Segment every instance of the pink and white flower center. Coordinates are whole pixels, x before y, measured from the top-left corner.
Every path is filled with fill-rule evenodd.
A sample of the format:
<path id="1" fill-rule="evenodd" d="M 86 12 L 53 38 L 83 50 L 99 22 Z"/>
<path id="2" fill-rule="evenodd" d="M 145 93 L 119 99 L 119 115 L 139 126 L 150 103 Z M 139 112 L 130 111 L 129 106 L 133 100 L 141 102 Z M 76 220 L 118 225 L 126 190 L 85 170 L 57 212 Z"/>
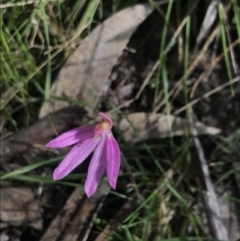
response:
<path id="1" fill-rule="evenodd" d="M 103 132 L 103 131 L 107 130 L 111 130 L 111 128 L 110 123 L 109 123 L 105 121 L 100 123 L 96 126 L 96 127 L 94 131 L 97 133 Z"/>
<path id="2" fill-rule="evenodd" d="M 99 123 L 94 130 L 95 133 L 94 140 L 96 140 L 100 137 L 101 137 L 105 134 L 107 134 L 111 132 L 111 127 L 112 127 L 110 123 L 105 121 L 100 123 Z"/>

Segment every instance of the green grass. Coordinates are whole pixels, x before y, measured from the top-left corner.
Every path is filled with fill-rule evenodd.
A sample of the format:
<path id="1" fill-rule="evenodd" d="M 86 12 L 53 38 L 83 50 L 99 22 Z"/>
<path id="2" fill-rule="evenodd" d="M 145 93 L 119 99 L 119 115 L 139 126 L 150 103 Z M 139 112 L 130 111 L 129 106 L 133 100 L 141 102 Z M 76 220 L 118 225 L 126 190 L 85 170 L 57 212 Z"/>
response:
<path id="1" fill-rule="evenodd" d="M 52 96 L 50 90 L 57 72 L 74 49 L 86 35 L 90 33 L 94 26 L 124 7 L 132 6 L 141 1 L 107 1 L 93 0 L 59 1 L 55 0 L 24 2 L 12 0 L 9 4 L 6 0 L 1 5 L 0 22 L 1 26 L 0 43 L 2 96 L 0 101 L 2 113 L 6 120 L 5 124 L 7 131 L 14 132 L 35 122 L 38 118 L 39 107 L 43 104 L 55 99 L 68 102 L 72 105 L 91 106 L 91 103 L 83 103 L 79 100 L 56 96 Z M 171 131 L 169 140 L 158 140 L 154 142 L 145 142 L 132 146 L 124 142 L 121 133 L 116 125 L 117 138 L 121 141 L 121 149 L 126 159 L 128 167 L 124 169 L 121 177 L 132 182 L 125 192 L 114 195 L 116 202 L 122 199 L 126 199 L 137 190 L 144 198 L 142 202 L 138 200 L 136 208 L 124 221 L 108 240 L 145 241 L 151 237 L 151 241 L 174 241 L 217 240 L 209 236 L 198 210 L 197 203 L 201 203 L 200 197 L 204 191 L 199 189 L 194 171 L 193 141 L 190 135 L 183 138 L 179 141 L 172 137 Z M 219 41 L 218 55 L 223 54 L 223 60 L 222 65 L 227 77 L 224 82 L 231 81 L 235 76 L 231 51 L 239 52 L 240 44 L 228 52 L 229 46 L 240 37 L 240 10 L 237 0 L 231 0 L 232 19 L 228 20 L 227 7 L 220 0 L 217 7 L 218 15 L 213 31 L 206 38 L 200 49 L 192 59 L 193 46 L 199 30 L 199 13 L 189 0 L 185 3 L 185 8 L 177 1 L 170 0 L 165 4 L 155 8 L 158 15 L 157 21 L 163 21 L 158 52 L 159 67 L 147 88 L 152 89 L 154 94 L 149 112 L 156 111 L 169 115 L 173 113 L 172 109 L 175 98 L 181 94 L 186 106 L 190 101 L 191 84 L 190 80 L 195 67 L 200 61 L 206 52 L 213 52 L 212 42 Z M 220 176 L 214 176 L 215 184 L 228 180 L 239 170 L 232 167 L 228 161 L 240 152 L 236 148 L 240 136 L 240 128 L 221 138 L 210 137 L 216 146 L 209 158 L 211 168 L 220 167 L 222 171 Z M 55 185 L 50 176 L 41 176 L 38 171 L 41 167 L 51 165 L 63 158 L 59 157 L 39 161 L 12 172 L 1 173 L 0 179 L 19 181 L 27 183 L 47 183 Z M 170 86 L 172 66 L 168 65 L 172 51 L 183 51 L 182 60 L 179 64 L 181 71 L 176 80 L 180 83 L 177 88 Z M 75 187 L 80 185 L 79 179 L 84 180 L 85 176 L 72 174 L 62 181 L 58 181 L 57 184 Z M 231 84 L 219 93 L 219 98 L 225 99 L 240 93 L 235 84 Z M 106 101 L 108 108 L 126 118 L 125 111 L 129 112 L 127 108 L 122 109 Z M 194 111 L 194 107 L 189 107 L 184 117 L 188 120 Z M 228 201 L 239 202 L 238 198 L 227 196 Z M 202 10 L 201 20 L 203 18 L 207 8 L 207 4 Z M 235 31 L 235 39 L 229 38 L 231 31 Z M 156 1 L 149 1 L 152 5 L 156 6 Z M 239 123 L 240 119 L 234 119 L 233 122 Z M 230 23 L 235 29 L 229 29 Z M 132 129 L 136 128 L 130 122 Z M 99 230 L 105 228 L 99 225 Z M 176 217 L 181 217 L 179 222 Z M 180 225 L 176 228 L 177 221 Z"/>

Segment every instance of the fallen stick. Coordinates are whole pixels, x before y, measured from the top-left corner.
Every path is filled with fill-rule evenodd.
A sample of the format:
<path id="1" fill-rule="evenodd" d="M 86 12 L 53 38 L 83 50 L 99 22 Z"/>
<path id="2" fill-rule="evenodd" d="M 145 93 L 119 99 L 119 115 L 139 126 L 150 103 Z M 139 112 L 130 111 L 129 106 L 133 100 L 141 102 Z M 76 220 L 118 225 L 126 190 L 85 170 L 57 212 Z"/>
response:
<path id="1" fill-rule="evenodd" d="M 199 163 L 200 169 L 200 173 L 198 170 L 198 174 L 200 181 L 200 185 L 203 190 L 205 190 L 205 194 L 203 196 L 204 207 L 205 207 L 207 217 L 210 230 L 211 233 L 214 238 L 218 238 L 220 240 L 229 240 L 229 235 L 228 233 L 221 214 L 217 196 L 214 185 L 211 179 L 210 171 L 209 170 L 208 163 L 205 157 L 204 151 L 202 147 L 201 143 L 198 137 L 198 133 L 196 129 L 193 125 L 191 122 L 191 128 L 192 132 L 198 158 L 197 158 Z"/>

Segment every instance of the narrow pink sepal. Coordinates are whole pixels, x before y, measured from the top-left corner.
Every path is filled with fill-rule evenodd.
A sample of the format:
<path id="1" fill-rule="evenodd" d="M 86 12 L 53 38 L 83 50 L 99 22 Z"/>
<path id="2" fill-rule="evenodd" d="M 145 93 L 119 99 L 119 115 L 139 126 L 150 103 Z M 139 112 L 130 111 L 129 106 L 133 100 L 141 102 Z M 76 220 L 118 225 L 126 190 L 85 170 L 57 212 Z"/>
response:
<path id="1" fill-rule="evenodd" d="M 109 123 L 111 129 L 113 125 L 112 120 L 109 116 L 102 112 L 99 112 L 98 115 L 102 117 L 104 120 L 105 121 Z"/>
<path id="2" fill-rule="evenodd" d="M 95 133 L 94 132 L 94 128 L 96 127 L 88 126 L 81 126 L 83 127 L 76 128 L 66 132 L 60 135 L 46 144 L 46 147 L 53 148 L 63 148 L 77 143 L 83 140 L 93 138 Z"/>
<path id="3" fill-rule="evenodd" d="M 95 140 L 91 139 L 87 139 L 75 145 L 63 160 L 55 170 L 54 169 L 53 178 L 54 180 L 58 180 L 63 178 L 68 175 L 68 174 L 85 160 L 95 148 L 99 142 L 100 140 L 101 139 Z"/>
<path id="4" fill-rule="evenodd" d="M 89 166 L 88 171 L 87 178 L 85 184 L 85 191 L 87 196 L 89 197 L 93 195 L 96 191 L 98 184 L 103 175 L 106 170 L 106 163 L 107 165 L 106 158 L 106 135 L 104 135 L 101 140 L 94 153 Z"/>
<path id="5" fill-rule="evenodd" d="M 116 186 L 117 180 L 119 174 L 121 162 L 121 155 L 118 143 L 117 142 L 113 136 L 112 133 L 109 133 L 107 137 L 106 143 L 107 155 L 107 175 L 109 183 L 115 190 Z"/>

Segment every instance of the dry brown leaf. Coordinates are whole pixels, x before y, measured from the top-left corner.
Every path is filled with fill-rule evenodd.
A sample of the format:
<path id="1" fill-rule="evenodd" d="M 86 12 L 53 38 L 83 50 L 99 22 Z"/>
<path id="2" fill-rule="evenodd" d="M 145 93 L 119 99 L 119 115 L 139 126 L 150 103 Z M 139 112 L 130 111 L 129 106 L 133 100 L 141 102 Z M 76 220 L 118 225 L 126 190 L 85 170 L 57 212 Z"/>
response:
<path id="1" fill-rule="evenodd" d="M 20 153 L 32 152 L 36 149 L 40 149 L 35 145 L 38 143 L 45 143 L 58 133 L 61 133 L 72 126 L 75 122 L 80 120 L 84 123 L 83 119 L 87 113 L 82 108 L 76 107 L 69 107 L 56 112 L 46 117 L 39 120 L 35 123 L 30 126 L 24 128 L 3 139 L 1 144 L 0 161 L 1 164 L 10 161 L 13 157 L 18 155 Z"/>
<path id="2" fill-rule="evenodd" d="M 189 134 L 189 129 L 187 121 L 179 117 L 173 116 L 174 115 L 168 116 L 163 114 L 155 113 L 150 113 L 141 112 L 137 113 L 134 113 L 126 115 L 127 118 L 120 119 L 118 127 L 123 132 L 123 136 L 126 141 L 138 142 L 136 141 L 144 140 L 169 137 L 170 135 L 175 136 L 181 136 Z M 220 129 L 214 127 L 210 127 L 203 124 L 199 122 L 194 123 L 196 129 L 198 130 L 198 134 L 206 134 L 215 135 L 221 133 Z M 171 133 L 169 127 L 171 127 Z"/>
<path id="3" fill-rule="evenodd" d="M 211 0 L 210 4 L 209 4 L 207 9 L 206 14 L 202 23 L 202 25 L 197 38 L 196 43 L 196 47 L 200 47 L 199 46 L 202 42 L 208 35 L 217 17 L 218 13 L 217 7 L 218 3 L 218 1 L 216 0 Z"/>
<path id="4" fill-rule="evenodd" d="M 18 226 L 23 224 L 27 224 L 37 229 L 42 229 L 42 222 L 41 209 L 39 203 L 34 199 L 34 195 L 30 188 L 22 188 L 24 187 L 13 188 L 8 186 L 6 187 L 1 186 L 0 191 L 1 193 L 0 198 L 1 208 L 0 213 L 1 221 L 5 222 L 12 225 Z"/>
<path id="5" fill-rule="evenodd" d="M 93 30 L 92 32 L 75 51 L 61 70 L 51 90 L 51 95 L 62 97 L 67 97 L 73 99 L 83 100 L 95 107 L 105 87 L 111 71 L 117 60 L 126 46 L 131 36 L 140 23 L 153 11 L 149 4 L 139 4 L 121 11 L 115 14 Z M 47 105 L 45 105 L 41 108 L 39 116 L 42 117 L 47 115 L 47 114 L 62 108 L 68 106 L 68 102 L 53 100 Z"/>

